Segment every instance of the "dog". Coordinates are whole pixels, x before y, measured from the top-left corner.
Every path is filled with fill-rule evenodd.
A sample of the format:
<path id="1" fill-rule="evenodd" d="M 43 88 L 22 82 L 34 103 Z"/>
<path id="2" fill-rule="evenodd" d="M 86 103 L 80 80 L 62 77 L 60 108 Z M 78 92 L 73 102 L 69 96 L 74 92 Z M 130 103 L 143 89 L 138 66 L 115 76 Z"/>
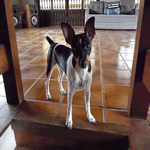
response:
<path id="1" fill-rule="evenodd" d="M 92 67 L 89 58 L 91 51 L 91 42 L 95 35 L 95 26 L 94 28 L 95 21 L 95 17 L 92 17 L 88 19 L 84 28 L 84 33 L 75 35 L 75 33 L 72 27 L 68 24 L 64 22 L 61 22 L 61 26 L 66 42 L 72 47 L 70 48 L 61 44 L 55 43 L 47 36 L 46 38 L 50 45 L 50 46 L 47 57 L 47 61 L 46 78 L 45 82 L 47 99 L 52 99 L 51 95 L 49 91 L 49 84 L 52 71 L 54 65 L 57 64 L 59 72 L 58 80 L 61 94 L 66 94 L 66 92 L 63 87 L 62 84 L 62 79 L 64 74 L 66 75 L 68 82 L 67 103 L 67 111 L 66 126 L 71 129 L 72 129 L 72 123 L 73 125 L 72 116 L 72 104 L 73 96 L 76 91 L 85 90 L 85 100 L 87 116 L 90 123 L 96 123 L 95 119 L 91 113 L 90 106 L 90 88 L 92 81 Z"/>

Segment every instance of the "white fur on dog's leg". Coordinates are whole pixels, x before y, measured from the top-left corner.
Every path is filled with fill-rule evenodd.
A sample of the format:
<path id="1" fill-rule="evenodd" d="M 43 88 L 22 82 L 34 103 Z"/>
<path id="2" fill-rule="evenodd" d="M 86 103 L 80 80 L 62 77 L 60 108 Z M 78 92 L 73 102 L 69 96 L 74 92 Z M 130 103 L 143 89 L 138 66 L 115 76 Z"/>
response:
<path id="1" fill-rule="evenodd" d="M 47 78 L 45 82 L 46 90 L 46 97 L 48 100 L 52 99 L 51 95 L 49 91 L 49 80 Z"/>
<path id="2" fill-rule="evenodd" d="M 70 119 L 66 119 L 66 125 L 69 129 L 73 129 L 72 128 L 73 121 L 72 123 L 72 118 L 68 118 Z"/>
<path id="3" fill-rule="evenodd" d="M 87 89 L 89 90 L 85 91 L 85 103 L 86 107 L 87 117 L 90 123 L 96 123 L 96 120 L 91 113 L 90 106 L 90 89 Z"/>
<path id="4" fill-rule="evenodd" d="M 61 89 L 61 94 L 64 95 L 66 94 L 66 91 L 63 89 Z"/>
<path id="5" fill-rule="evenodd" d="M 62 79 L 64 74 L 62 70 L 58 67 L 59 71 L 59 73 L 58 80 L 61 94 L 65 95 L 66 93 L 66 92 L 63 87 L 62 84 Z"/>
<path id="6" fill-rule="evenodd" d="M 88 116 L 88 118 L 89 122 L 94 124 L 95 122 L 96 124 L 96 120 L 92 115 L 92 114 Z"/>
<path id="7" fill-rule="evenodd" d="M 52 99 L 51 95 L 47 95 L 47 99 L 49 100 Z"/>
<path id="8" fill-rule="evenodd" d="M 71 92 L 71 94 L 68 88 L 67 101 L 67 113 L 66 126 L 70 129 L 72 129 L 72 123 L 73 125 L 72 116 L 72 102 L 73 94 L 75 94 Z"/>

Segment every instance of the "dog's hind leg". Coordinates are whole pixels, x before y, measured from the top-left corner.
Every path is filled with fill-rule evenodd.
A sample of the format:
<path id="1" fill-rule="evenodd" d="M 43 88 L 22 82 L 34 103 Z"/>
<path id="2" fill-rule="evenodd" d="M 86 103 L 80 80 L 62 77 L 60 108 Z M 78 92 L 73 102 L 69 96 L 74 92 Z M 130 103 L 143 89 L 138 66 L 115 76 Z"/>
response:
<path id="1" fill-rule="evenodd" d="M 60 90 L 60 91 L 62 94 L 66 94 L 66 92 L 63 87 L 62 85 L 62 81 L 64 74 L 63 70 L 61 68 L 60 69 L 58 65 L 59 74 L 58 79 Z"/>
<path id="2" fill-rule="evenodd" d="M 52 99 L 49 89 L 49 84 L 50 80 L 54 65 L 56 64 L 56 62 L 54 58 L 55 57 L 50 56 L 52 57 L 48 59 L 50 60 L 47 61 L 47 65 L 46 76 L 45 84 L 46 90 L 46 95 L 47 99 Z"/>

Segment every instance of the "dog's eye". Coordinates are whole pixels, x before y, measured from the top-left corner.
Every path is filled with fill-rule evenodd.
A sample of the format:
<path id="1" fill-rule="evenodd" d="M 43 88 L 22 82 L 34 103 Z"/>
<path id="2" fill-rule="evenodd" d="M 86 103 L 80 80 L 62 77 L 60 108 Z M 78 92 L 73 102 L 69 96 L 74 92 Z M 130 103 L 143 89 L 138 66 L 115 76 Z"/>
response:
<path id="1" fill-rule="evenodd" d="M 86 47 L 87 49 L 91 46 L 89 45 L 85 45 L 85 49 Z"/>

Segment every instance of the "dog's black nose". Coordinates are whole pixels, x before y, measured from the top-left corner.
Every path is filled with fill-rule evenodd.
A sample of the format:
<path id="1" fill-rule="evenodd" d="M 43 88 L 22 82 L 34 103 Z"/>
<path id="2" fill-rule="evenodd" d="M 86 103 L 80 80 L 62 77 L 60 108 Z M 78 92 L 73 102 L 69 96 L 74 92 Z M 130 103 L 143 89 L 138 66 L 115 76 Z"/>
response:
<path id="1" fill-rule="evenodd" d="M 86 67 L 87 63 L 86 61 L 81 61 L 81 66 L 80 64 L 81 68 L 85 69 L 84 68 Z"/>

